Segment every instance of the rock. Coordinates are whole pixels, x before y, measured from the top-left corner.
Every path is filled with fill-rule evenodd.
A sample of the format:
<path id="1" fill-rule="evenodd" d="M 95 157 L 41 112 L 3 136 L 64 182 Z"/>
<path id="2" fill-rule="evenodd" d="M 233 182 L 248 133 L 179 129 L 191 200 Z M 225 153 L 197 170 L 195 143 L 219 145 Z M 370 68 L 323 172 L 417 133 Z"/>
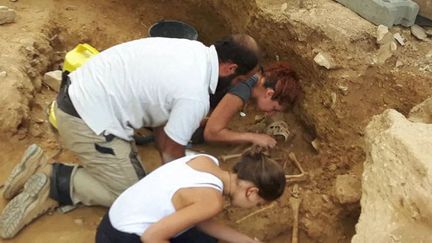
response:
<path id="1" fill-rule="evenodd" d="M 346 96 L 348 94 L 348 90 L 349 90 L 348 86 L 347 86 L 343 84 L 338 84 L 338 86 L 337 86 L 339 90 L 340 90 L 342 94 Z"/>
<path id="2" fill-rule="evenodd" d="M 400 24 L 404 26 L 410 26 L 414 23 L 417 16 L 419 10 L 419 6 L 414 2 L 410 0 L 335 0 L 342 4 L 346 7 L 352 10 L 367 20 L 371 22 L 376 25 L 382 24 L 389 27 Z"/>
<path id="3" fill-rule="evenodd" d="M 4 6 L 0 6 L 0 25 L 3 24 L 11 23 L 15 22 L 16 14 L 16 12 L 12 9 L 7 8 L 9 7 Z"/>
<path id="4" fill-rule="evenodd" d="M 337 101 L 337 94 L 335 92 L 331 92 L 331 103 L 330 108 L 333 109 L 334 109 Z"/>
<path id="5" fill-rule="evenodd" d="M 288 8 L 288 4 L 287 3 L 283 3 L 281 6 L 281 11 L 283 12 Z"/>
<path id="6" fill-rule="evenodd" d="M 341 204 L 347 204 L 359 202 L 361 197 L 361 182 L 360 178 L 354 175 L 348 174 L 344 174 L 346 175 L 339 175 L 337 176 L 334 188 L 334 192 L 336 197 Z"/>
<path id="7" fill-rule="evenodd" d="M 412 27 L 411 25 L 411 33 L 418 39 L 423 41 L 427 40 L 427 35 L 424 29 L 421 27 L 417 25 L 413 25 Z"/>
<path id="8" fill-rule="evenodd" d="M 314 139 L 311 143 L 312 147 L 314 148 L 316 152 L 319 152 L 320 147 L 320 143 L 319 143 L 318 139 Z"/>
<path id="9" fill-rule="evenodd" d="M 401 46 L 404 46 L 405 44 L 405 38 L 399 33 L 395 33 L 393 36 Z"/>
<path id="10" fill-rule="evenodd" d="M 376 39 L 377 37 L 377 43 L 379 43 L 389 31 L 388 27 L 383 25 L 378 25 L 377 30 L 377 34 Z"/>
<path id="11" fill-rule="evenodd" d="M 62 76 L 62 71 L 58 70 L 54 71 L 48 72 L 44 74 L 43 83 L 55 91 L 58 92 L 60 87 Z"/>
<path id="12" fill-rule="evenodd" d="M 409 113 L 408 119 L 412 122 L 423 123 L 432 124 L 432 97 L 427 99 L 423 102 L 413 107 Z"/>
<path id="13" fill-rule="evenodd" d="M 332 202 L 329 196 L 325 194 L 322 194 L 321 196 L 324 202 L 328 203 L 332 203 Z"/>
<path id="14" fill-rule="evenodd" d="M 366 128 L 365 145 L 366 158 L 362 180 L 361 214 L 356 229 L 356 234 L 352 239 L 351 243 L 370 242 L 432 242 L 432 209 L 431 205 L 432 195 L 432 130 L 431 124 L 415 123 L 408 120 L 396 110 L 390 109 L 385 111 L 380 115 L 374 116 Z"/>
<path id="15" fill-rule="evenodd" d="M 424 72 L 432 72 L 432 65 L 426 64 L 424 65 L 422 65 L 419 69 L 419 71 Z"/>
<path id="16" fill-rule="evenodd" d="M 317 64 L 321 66 L 326 68 L 327 69 L 334 69 L 336 66 L 333 59 L 329 54 L 321 52 L 320 52 L 315 56 L 314 60 Z"/>
<path id="17" fill-rule="evenodd" d="M 432 36 L 432 29 L 428 29 L 430 30 L 426 30 L 425 32 L 428 36 Z"/>
<path id="18" fill-rule="evenodd" d="M 397 68 L 398 68 L 404 65 L 402 61 L 398 60 L 397 59 L 395 66 Z"/>
<path id="19" fill-rule="evenodd" d="M 377 43 L 381 45 L 389 42 L 393 41 L 393 36 L 391 32 L 389 32 L 388 27 L 383 25 L 379 25 L 377 29 Z"/>
<path id="20" fill-rule="evenodd" d="M 41 119 L 34 119 L 33 121 L 38 124 L 41 124 L 45 122 L 45 120 Z"/>
<path id="21" fill-rule="evenodd" d="M 74 223 L 80 226 L 82 226 L 84 223 L 83 219 L 76 219 L 75 218 Z"/>
<path id="22" fill-rule="evenodd" d="M 265 117 L 267 116 L 263 115 L 259 114 L 261 115 L 255 115 L 254 119 L 255 121 L 255 123 L 257 123 L 262 121 L 267 118 Z"/>
<path id="23" fill-rule="evenodd" d="M 0 71 L 0 78 L 4 78 L 7 77 L 7 72 L 5 71 Z"/>

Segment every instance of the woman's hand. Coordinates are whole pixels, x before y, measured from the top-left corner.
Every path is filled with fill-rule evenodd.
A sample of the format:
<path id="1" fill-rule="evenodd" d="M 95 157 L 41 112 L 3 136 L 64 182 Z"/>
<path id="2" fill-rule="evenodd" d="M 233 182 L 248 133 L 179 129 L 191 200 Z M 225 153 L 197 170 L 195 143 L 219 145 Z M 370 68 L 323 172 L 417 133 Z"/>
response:
<path id="1" fill-rule="evenodd" d="M 277 143 L 276 139 L 275 139 L 269 135 L 265 134 L 255 133 L 251 133 L 250 136 L 250 141 L 255 145 L 266 148 L 271 148 L 275 147 Z"/>
<path id="2" fill-rule="evenodd" d="M 256 238 L 252 238 L 228 226 L 214 220 L 207 220 L 209 221 L 205 221 L 198 224 L 197 227 L 199 229 L 205 233 L 218 239 L 221 241 L 225 242 L 236 243 L 264 243 Z"/>
<path id="3" fill-rule="evenodd" d="M 263 243 L 263 242 L 256 238 L 255 238 L 250 242 L 253 243 Z"/>

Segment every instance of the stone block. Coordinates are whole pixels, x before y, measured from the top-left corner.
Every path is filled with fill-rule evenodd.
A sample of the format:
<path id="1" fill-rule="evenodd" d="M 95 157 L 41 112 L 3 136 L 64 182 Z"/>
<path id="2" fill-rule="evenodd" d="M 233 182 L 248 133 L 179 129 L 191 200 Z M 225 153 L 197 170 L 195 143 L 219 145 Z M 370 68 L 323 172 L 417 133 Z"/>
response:
<path id="1" fill-rule="evenodd" d="M 414 123 L 408 120 L 401 114 L 390 108 L 380 115 L 374 116 L 366 128 L 365 143 L 366 160 L 364 164 L 364 170 L 362 178 L 361 214 L 356 229 L 356 234 L 352 239 L 351 243 L 378 242 L 432 242 L 432 206 L 432 124 Z"/>
<path id="2" fill-rule="evenodd" d="M 358 14 L 367 20 L 377 25 L 381 24 L 390 27 L 394 25 L 412 26 L 414 23 L 419 10 L 418 4 L 410 0 L 335 0 Z"/>
<path id="3" fill-rule="evenodd" d="M 7 8 L 9 7 L 4 6 L 0 6 L 0 25 L 3 24 L 11 23 L 15 21 L 16 15 L 15 11 L 12 9 Z"/>
<path id="4" fill-rule="evenodd" d="M 52 89 L 57 92 L 59 92 L 62 76 L 62 71 L 58 70 L 54 71 L 48 72 L 44 74 L 43 83 L 45 84 Z"/>

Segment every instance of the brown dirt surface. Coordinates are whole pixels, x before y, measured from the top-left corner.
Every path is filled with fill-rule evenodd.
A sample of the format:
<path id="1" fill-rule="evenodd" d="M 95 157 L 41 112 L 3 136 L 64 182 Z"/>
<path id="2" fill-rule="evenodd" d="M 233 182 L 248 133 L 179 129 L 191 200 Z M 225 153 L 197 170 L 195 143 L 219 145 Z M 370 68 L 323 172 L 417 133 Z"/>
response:
<path id="1" fill-rule="evenodd" d="M 407 28 L 395 27 L 389 30 L 394 33 L 400 32 L 407 40 L 407 45 L 399 47 L 384 64 L 379 65 L 373 62 L 379 48 L 375 40 L 376 27 L 352 12 L 331 0 L 307 0 L 289 1 L 275 0 L 235 1 L 187 0 L 183 1 L 117 0 L 72 1 L 58 0 L 19 0 L 15 2 L 0 0 L 0 4 L 15 9 L 17 16 L 15 23 L 0 25 L 0 72 L 6 71 L 6 77 L 0 77 L 0 184 L 5 180 L 27 146 L 33 143 L 40 144 L 53 160 L 78 163 L 76 157 L 68 151 L 63 151 L 47 121 L 46 110 L 56 93 L 42 84 L 42 77 L 44 73 L 61 67 L 65 53 L 79 43 L 88 43 L 100 50 L 125 41 L 147 36 L 147 30 L 155 22 L 161 19 L 178 19 L 194 25 L 198 31 L 200 40 L 208 44 L 219 37 L 230 33 L 245 32 L 255 37 L 265 52 L 267 62 L 281 60 L 290 62 L 300 75 L 304 95 L 293 111 L 278 115 L 276 119 L 284 119 L 296 136 L 290 143 L 280 142 L 278 146 L 295 153 L 304 168 L 308 172 L 310 180 L 298 184 L 302 203 L 300 209 L 300 242 L 350 242 L 360 211 L 359 204 L 342 205 L 334 198 L 333 187 L 337 175 L 351 173 L 360 176 L 365 155 L 363 148 L 364 127 L 374 115 L 392 107 L 406 115 L 412 107 L 432 95 L 432 43 L 415 40 Z M 15 239 L 0 242 L 91 242 L 100 219 L 106 209 L 98 207 L 83 207 L 66 214 L 56 213 L 43 216 L 20 233 Z M 251 235 L 268 242 L 289 242 L 293 216 L 288 202 L 294 185 L 290 184 L 276 206 L 241 220 L 258 209 L 246 210 L 228 208 L 220 215 L 220 219 Z M 159 165 L 160 158 L 152 144 L 140 147 L 140 154 L 147 169 L 151 170 Z M 254 119 L 257 113 L 250 104 L 244 118 L 238 117 L 232 123 L 232 128 L 243 130 L 252 127 L 259 128 Z M 242 150 L 233 146 L 204 145 L 193 148 L 218 156 Z M 331 70 L 318 66 L 313 60 L 318 52 L 326 52 L 335 60 L 336 68 Z M 287 174 L 300 173 L 287 158 L 286 153 L 279 149 L 272 154 L 286 169 Z M 229 161 L 221 166 L 227 168 L 235 162 Z M 0 209 L 7 203 L 4 199 L 0 199 Z M 311 145 L 312 140 L 319 146 L 317 151 Z"/>

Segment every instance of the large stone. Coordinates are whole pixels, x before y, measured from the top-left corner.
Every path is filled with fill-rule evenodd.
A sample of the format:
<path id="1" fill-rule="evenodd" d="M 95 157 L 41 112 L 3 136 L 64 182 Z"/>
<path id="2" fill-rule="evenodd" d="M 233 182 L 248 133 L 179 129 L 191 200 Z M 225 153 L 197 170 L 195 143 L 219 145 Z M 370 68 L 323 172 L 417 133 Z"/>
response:
<path id="1" fill-rule="evenodd" d="M 389 27 L 400 24 L 404 26 L 410 26 L 414 24 L 417 15 L 419 10 L 419 6 L 414 2 L 410 0 L 335 0 L 357 13 L 364 18 L 373 23 L 377 25 L 381 24 Z"/>
<path id="2" fill-rule="evenodd" d="M 408 119 L 413 122 L 427 123 L 432 124 L 432 97 L 426 100 L 420 104 L 416 105 L 415 107 L 411 109 Z"/>
<path id="3" fill-rule="evenodd" d="M 391 42 L 394 38 L 392 33 L 390 32 L 389 31 L 388 27 L 384 25 L 379 25 L 377 29 L 377 43 L 381 45 L 384 44 Z"/>
<path id="4" fill-rule="evenodd" d="M 44 74 L 43 83 L 45 84 L 52 89 L 57 92 L 59 91 L 62 77 L 62 71 L 58 70 L 54 71 L 48 72 Z"/>
<path id="5" fill-rule="evenodd" d="M 352 243 L 377 242 L 432 242 L 432 139 L 432 124 L 414 123 L 406 119 L 402 114 L 390 109 L 380 115 L 374 116 L 366 129 L 366 158 L 362 181 L 362 193 L 361 204 L 362 210 L 359 221 L 356 227 L 356 235 L 352 238 Z"/>
<path id="6" fill-rule="evenodd" d="M 12 9 L 7 8 L 9 7 L 4 6 L 0 6 L 0 25 L 2 24 L 11 23 L 15 21 L 16 15 L 15 11 Z"/>
<path id="7" fill-rule="evenodd" d="M 334 69 L 336 66 L 334 59 L 328 54 L 323 52 L 319 52 L 314 58 L 314 61 L 319 65 L 326 68 L 327 69 Z"/>
<path id="8" fill-rule="evenodd" d="M 424 29 L 421 27 L 417 25 L 413 25 L 412 27 L 411 25 L 411 31 L 412 35 L 414 35 L 417 39 L 425 41 L 427 40 L 427 35 Z"/>

